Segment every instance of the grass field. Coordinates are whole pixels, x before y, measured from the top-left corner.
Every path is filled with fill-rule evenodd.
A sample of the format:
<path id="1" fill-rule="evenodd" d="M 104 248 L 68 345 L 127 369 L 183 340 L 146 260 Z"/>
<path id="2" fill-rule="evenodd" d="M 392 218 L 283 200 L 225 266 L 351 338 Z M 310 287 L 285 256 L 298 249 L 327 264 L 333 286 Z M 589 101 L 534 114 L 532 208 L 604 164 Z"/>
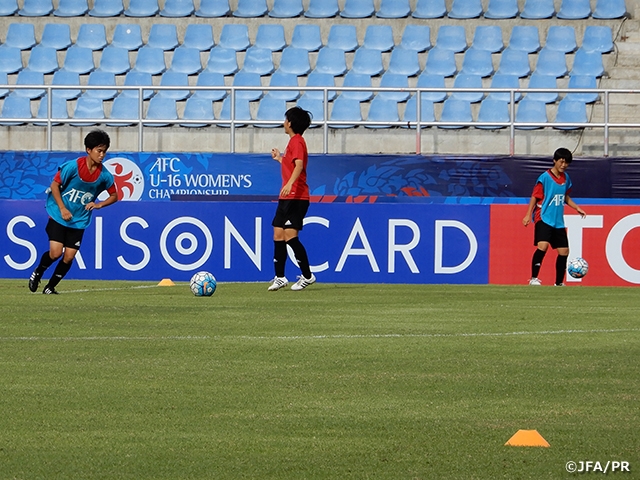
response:
<path id="1" fill-rule="evenodd" d="M 637 288 L 393 285 L 339 285 L 319 283 L 302 292 L 266 292 L 266 284 L 221 284 L 212 298 L 194 298 L 185 284 L 161 288 L 149 283 L 63 281 L 56 296 L 29 294 L 25 280 L 0 280 L 0 479 L 414 479 L 549 479 L 578 477 L 564 469 L 568 461 L 628 461 L 631 471 L 613 477 L 638 478 L 640 467 L 640 292 Z M 504 446 L 518 429 L 536 430 L 550 443 L 550 448 Z"/>

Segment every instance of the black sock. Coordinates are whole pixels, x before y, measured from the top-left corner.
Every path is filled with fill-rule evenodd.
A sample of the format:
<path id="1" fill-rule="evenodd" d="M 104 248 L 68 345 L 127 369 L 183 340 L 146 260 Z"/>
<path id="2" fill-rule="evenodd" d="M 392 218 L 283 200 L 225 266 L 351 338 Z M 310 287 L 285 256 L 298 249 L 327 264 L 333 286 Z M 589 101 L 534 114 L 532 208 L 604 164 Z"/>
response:
<path id="1" fill-rule="evenodd" d="M 534 253 L 532 260 L 532 278 L 536 278 L 538 277 L 542 262 L 547 252 L 542 250 L 537 249 Z"/>
<path id="2" fill-rule="evenodd" d="M 62 259 L 57 265 L 52 276 L 49 281 L 45 288 L 49 288 L 51 289 L 55 288 L 68 272 L 71 267 L 72 262 L 67 264 Z"/>
<path id="3" fill-rule="evenodd" d="M 311 278 L 311 274 L 309 262 L 306 250 L 300 241 L 298 237 L 294 237 L 287 242 L 287 245 L 291 247 L 295 255 L 295 257 L 301 270 L 303 276 L 308 279 Z"/>
<path id="4" fill-rule="evenodd" d="M 558 255 L 556 261 L 556 279 L 555 284 L 558 285 L 562 284 L 564 279 L 567 263 L 568 255 Z"/>
<path id="5" fill-rule="evenodd" d="M 36 269 L 36 273 L 40 275 L 42 275 L 50 266 L 54 261 L 51 257 L 50 258 L 49 251 L 46 251 L 41 257 L 39 264 Z"/>
<path id="6" fill-rule="evenodd" d="M 287 250 L 285 241 L 274 241 L 274 263 L 275 275 L 278 277 L 285 277 L 285 268 L 287 257 Z"/>

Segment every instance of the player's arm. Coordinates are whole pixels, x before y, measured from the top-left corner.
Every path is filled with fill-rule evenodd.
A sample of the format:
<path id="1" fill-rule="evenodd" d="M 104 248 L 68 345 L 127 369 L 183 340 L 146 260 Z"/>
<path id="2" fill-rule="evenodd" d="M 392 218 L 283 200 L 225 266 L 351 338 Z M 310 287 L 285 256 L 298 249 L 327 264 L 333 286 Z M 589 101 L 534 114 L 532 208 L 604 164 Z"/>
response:
<path id="1" fill-rule="evenodd" d="M 586 212 L 579 206 L 577 205 L 569 195 L 565 195 L 565 203 L 572 208 L 578 212 L 583 219 L 586 215 Z"/>
<path id="2" fill-rule="evenodd" d="M 109 193 L 109 197 L 103 201 L 99 202 L 100 203 L 92 202 L 88 203 L 85 207 L 86 210 L 91 210 L 100 209 L 110 205 L 118 201 L 117 189 L 114 183 L 107 191 Z"/>
<path id="3" fill-rule="evenodd" d="M 294 169 L 289 179 L 286 183 L 281 190 L 281 196 L 285 197 L 288 196 L 291 191 L 292 186 L 299 177 L 303 170 L 303 161 L 300 159 L 294 159 L 294 165 L 295 163 Z"/>
<path id="4" fill-rule="evenodd" d="M 530 200 L 526 214 L 522 221 L 523 225 L 526 226 L 530 224 L 532 220 L 532 215 L 536 204 L 538 200 L 535 195 L 532 195 L 530 199 Z"/>
<path id="5" fill-rule="evenodd" d="M 55 201 L 60 211 L 62 217 L 65 221 L 69 221 L 72 217 L 71 213 L 66 207 L 63 201 L 61 192 L 60 187 L 61 185 L 55 178 L 50 185 L 51 194 Z"/>

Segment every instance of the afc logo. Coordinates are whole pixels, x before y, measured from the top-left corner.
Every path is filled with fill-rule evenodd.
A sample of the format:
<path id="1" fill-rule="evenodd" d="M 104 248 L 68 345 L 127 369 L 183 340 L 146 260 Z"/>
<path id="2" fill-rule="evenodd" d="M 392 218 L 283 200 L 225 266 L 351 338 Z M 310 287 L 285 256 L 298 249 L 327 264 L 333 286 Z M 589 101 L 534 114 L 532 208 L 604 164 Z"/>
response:
<path id="1" fill-rule="evenodd" d="M 556 206 L 561 207 L 564 205 L 565 201 L 565 195 L 563 194 L 555 194 L 550 200 L 548 204 L 550 206 Z"/>
<path id="2" fill-rule="evenodd" d="M 79 203 L 82 205 L 86 205 L 92 201 L 93 201 L 94 197 L 92 193 L 74 189 L 73 188 L 64 192 L 62 196 L 68 199 L 72 203 Z"/>
<path id="3" fill-rule="evenodd" d="M 118 193 L 118 201 L 136 201 L 140 199 L 144 191 L 144 179 L 143 174 L 138 165 L 131 160 L 121 157 L 117 157 L 108 159 L 104 164 L 109 171 L 114 177 Z M 100 201 L 106 199 L 107 196 L 105 192 L 99 196 Z"/>

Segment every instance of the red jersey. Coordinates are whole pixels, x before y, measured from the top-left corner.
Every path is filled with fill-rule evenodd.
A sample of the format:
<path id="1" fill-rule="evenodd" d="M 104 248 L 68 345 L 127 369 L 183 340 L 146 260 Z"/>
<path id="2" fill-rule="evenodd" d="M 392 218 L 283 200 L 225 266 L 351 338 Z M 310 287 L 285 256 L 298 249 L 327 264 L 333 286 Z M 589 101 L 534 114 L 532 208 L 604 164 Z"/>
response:
<path id="1" fill-rule="evenodd" d="M 307 184 L 307 178 L 306 171 L 308 160 L 308 155 L 306 143 L 303 137 L 299 134 L 296 134 L 291 137 L 283 155 L 281 164 L 282 188 L 286 184 L 291 177 L 295 167 L 295 160 L 301 160 L 303 164 L 303 169 L 296 181 L 293 183 L 290 194 L 286 197 L 280 196 L 279 199 L 284 199 L 309 200 L 309 188 Z"/>

